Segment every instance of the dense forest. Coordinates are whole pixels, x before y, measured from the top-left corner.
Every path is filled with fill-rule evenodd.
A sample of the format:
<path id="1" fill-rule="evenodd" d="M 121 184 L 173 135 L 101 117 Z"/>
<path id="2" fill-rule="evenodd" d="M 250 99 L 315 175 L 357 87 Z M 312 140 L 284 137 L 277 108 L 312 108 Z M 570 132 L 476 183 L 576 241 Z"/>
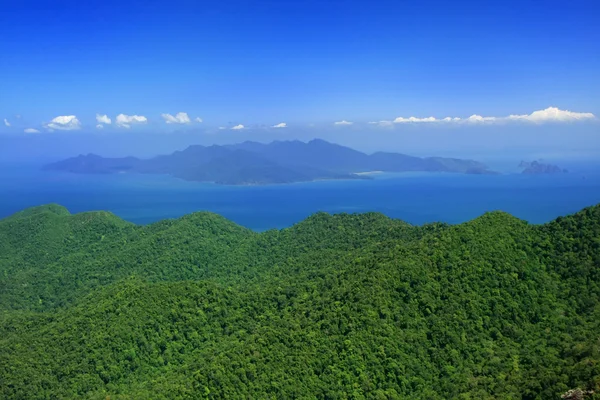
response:
<path id="1" fill-rule="evenodd" d="M 255 233 L 212 213 L 197 213 L 144 226 L 130 224 L 105 211 L 71 214 L 59 205 L 30 208 L 0 221 L 0 399 L 285 399 L 523 399 L 600 398 L 600 204 L 543 225 L 532 225 L 503 212 L 492 212 L 459 226 L 436 223 L 417 227 L 374 213 L 355 215 L 318 213 L 291 228 Z"/>

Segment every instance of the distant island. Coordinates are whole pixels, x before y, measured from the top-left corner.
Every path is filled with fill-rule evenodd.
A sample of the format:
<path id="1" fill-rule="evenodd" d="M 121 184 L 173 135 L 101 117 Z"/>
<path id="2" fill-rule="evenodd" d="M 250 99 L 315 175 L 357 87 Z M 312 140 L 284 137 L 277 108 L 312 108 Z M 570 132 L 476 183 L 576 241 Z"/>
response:
<path id="1" fill-rule="evenodd" d="M 557 166 L 552 164 L 546 164 L 539 161 L 535 161 L 531 162 L 521 161 L 518 167 L 522 169 L 522 174 L 538 175 L 541 174 L 553 174 L 568 173 L 568 171 Z"/>
<path id="2" fill-rule="evenodd" d="M 477 161 L 453 158 L 431 157 L 421 158 L 392 152 L 378 152 L 369 155 L 349 148 L 318 139 L 307 142 L 295 141 L 277 141 L 267 144 L 248 141 L 240 144 L 203 146 L 194 144 L 184 150 L 148 159 L 141 159 L 133 157 L 115 158 L 106 158 L 95 154 L 81 155 L 44 166 L 45 170 L 56 170 L 82 174 L 106 174 L 125 173 L 166 174 L 189 181 L 210 182 L 227 185 L 254 185 L 302 182 L 331 179 L 369 179 L 369 172 L 405 172 L 412 171 L 445 172 L 468 174 L 495 174 L 485 165 Z"/>

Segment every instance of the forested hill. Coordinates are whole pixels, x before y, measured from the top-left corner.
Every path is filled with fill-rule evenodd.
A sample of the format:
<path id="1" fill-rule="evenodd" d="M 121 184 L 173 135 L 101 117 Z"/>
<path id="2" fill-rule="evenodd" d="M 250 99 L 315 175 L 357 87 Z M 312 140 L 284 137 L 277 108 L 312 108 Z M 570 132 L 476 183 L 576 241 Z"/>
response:
<path id="1" fill-rule="evenodd" d="M 48 205 L 23 211 L 0 221 L 0 399 L 156 399 L 237 398 L 260 399 L 303 398 L 338 399 L 560 399 L 567 391 L 581 389 L 570 398 L 598 398 L 600 382 L 600 206 L 594 206 L 544 225 L 531 225 L 503 212 L 492 212 L 460 225 L 434 224 L 415 226 L 374 213 L 329 215 L 321 212 L 290 228 L 257 234 L 214 214 L 202 212 L 145 226 L 132 225 L 105 211 L 72 215 L 62 206 Z"/>
<path id="2" fill-rule="evenodd" d="M 421 158 L 397 153 L 379 152 L 370 155 L 339 145 L 315 139 L 308 142 L 294 141 L 277 141 L 267 144 L 248 141 L 240 144 L 219 146 L 215 145 L 209 146 L 193 145 L 181 151 L 148 159 L 139 159 L 134 157 L 108 158 L 92 154 L 81 155 L 44 166 L 48 170 L 57 170 L 85 174 L 139 173 L 152 174 L 168 174 L 185 180 L 234 185 L 277 184 L 281 183 L 302 182 L 326 179 L 367 179 L 366 175 L 358 173 L 374 171 L 397 172 L 413 171 L 446 172 L 474 174 L 493 174 L 483 163 L 471 160 L 436 157 Z"/>

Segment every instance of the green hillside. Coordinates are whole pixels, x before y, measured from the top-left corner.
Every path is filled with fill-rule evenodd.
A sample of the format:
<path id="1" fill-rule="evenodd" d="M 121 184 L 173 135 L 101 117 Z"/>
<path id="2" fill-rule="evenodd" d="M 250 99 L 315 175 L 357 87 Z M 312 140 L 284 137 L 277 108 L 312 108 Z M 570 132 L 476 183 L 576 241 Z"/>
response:
<path id="1" fill-rule="evenodd" d="M 589 390 L 586 399 L 600 396 L 600 205 L 543 225 L 532 225 L 501 212 L 491 212 L 462 225 L 432 224 L 418 227 L 374 213 L 329 215 L 321 212 L 288 229 L 254 233 L 212 213 L 199 213 L 146 226 L 132 225 L 107 212 L 72 214 L 57 204 L 26 210 L 0 221 L 0 398 L 15 399 L 238 399 L 558 399 L 570 389 Z"/>

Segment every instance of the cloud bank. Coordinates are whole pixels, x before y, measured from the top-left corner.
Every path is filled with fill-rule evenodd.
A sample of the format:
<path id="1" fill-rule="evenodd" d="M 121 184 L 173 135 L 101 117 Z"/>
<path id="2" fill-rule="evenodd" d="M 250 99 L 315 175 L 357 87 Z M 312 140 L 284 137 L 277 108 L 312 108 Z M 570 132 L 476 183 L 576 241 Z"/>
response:
<path id="1" fill-rule="evenodd" d="M 433 122 L 437 121 L 435 117 L 420 118 L 412 117 L 412 116 L 408 118 L 400 117 L 398 117 L 392 122 L 397 123 L 414 123 L 429 122 Z"/>
<path id="2" fill-rule="evenodd" d="M 596 120 L 595 114 L 590 113 L 574 112 L 553 107 L 550 107 L 543 110 L 534 111 L 533 113 L 522 115 L 510 115 L 505 117 L 485 116 L 474 114 L 467 118 L 453 117 L 447 117 L 440 119 L 433 117 L 422 118 L 412 117 L 398 117 L 392 122 L 396 124 L 417 123 L 502 123 L 514 121 L 521 122 L 529 122 L 538 124 L 547 123 L 561 123 Z M 381 126 L 389 126 L 389 121 L 373 122 Z"/>
<path id="3" fill-rule="evenodd" d="M 111 124 L 112 122 L 112 120 L 106 115 L 104 115 L 96 114 L 96 120 L 98 124 Z"/>
<path id="4" fill-rule="evenodd" d="M 119 114 L 116 118 L 116 125 L 119 127 L 125 128 L 129 128 L 134 124 L 144 124 L 148 121 L 146 117 L 145 116 L 131 115 Z"/>
<path id="5" fill-rule="evenodd" d="M 56 117 L 49 122 L 44 125 L 46 129 L 53 130 L 77 130 L 81 128 L 81 124 L 75 115 L 69 115 L 67 116 L 60 116 Z"/>
<path id="6" fill-rule="evenodd" d="M 475 114 L 465 117 L 439 117 L 430 116 L 424 117 L 408 116 L 410 117 L 400 116 L 393 119 L 367 122 L 370 125 L 389 128 L 400 125 L 431 125 L 454 124 L 458 126 L 519 123 L 526 124 L 572 123 L 598 121 L 597 117 L 591 112 L 576 112 L 553 107 L 549 107 L 542 110 L 538 110 L 528 114 L 511 114 L 507 116 L 486 116 Z M 129 128 L 137 124 L 145 124 L 149 122 L 145 116 L 120 114 L 113 121 L 107 114 L 96 114 L 96 123 L 90 126 L 94 126 L 98 129 L 102 129 L 108 125 L 114 124 L 121 128 Z M 79 119 L 74 115 L 55 116 L 51 121 L 42 125 L 47 131 L 60 130 L 66 131 L 83 129 Z M 202 123 L 203 121 L 201 117 L 191 118 L 186 112 L 179 112 L 174 115 L 166 113 L 160 114 L 167 124 L 182 124 Z M 349 126 L 356 124 L 347 120 L 333 122 L 333 126 Z M 231 127 L 221 127 L 217 129 L 226 129 L 237 130 L 248 129 L 242 124 Z M 270 126 L 270 128 L 288 128 L 287 122 L 282 122 Z M 11 127 L 12 125 L 7 118 L 3 118 L 3 122 L 6 127 Z"/>
<path id="7" fill-rule="evenodd" d="M 381 126 L 382 127 L 388 127 L 393 126 L 394 121 L 383 120 L 381 121 L 373 121 L 368 123 L 368 124 Z"/>
<path id="8" fill-rule="evenodd" d="M 566 110 L 561 110 L 555 107 L 550 107 L 544 110 L 535 111 L 528 115 L 511 115 L 505 118 L 511 120 L 522 120 L 536 123 L 553 122 L 572 122 L 590 120 L 596 119 L 595 115 L 591 113 L 574 112 Z"/>
<path id="9" fill-rule="evenodd" d="M 167 124 L 188 124 L 192 123 L 187 113 L 183 112 L 179 112 L 174 116 L 170 114 L 165 114 L 167 113 L 161 114 L 161 115 Z"/>

